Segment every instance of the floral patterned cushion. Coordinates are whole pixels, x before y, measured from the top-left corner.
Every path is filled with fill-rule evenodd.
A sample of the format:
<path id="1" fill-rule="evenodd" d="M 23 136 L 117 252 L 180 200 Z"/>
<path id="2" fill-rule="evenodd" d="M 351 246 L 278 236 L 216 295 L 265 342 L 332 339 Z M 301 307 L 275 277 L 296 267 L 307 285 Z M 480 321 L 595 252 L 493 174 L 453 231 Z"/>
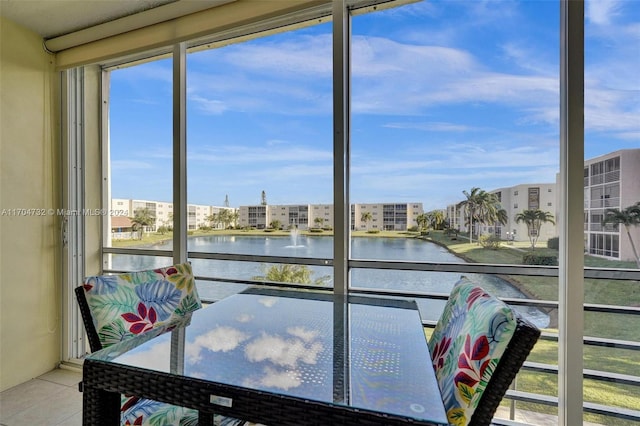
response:
<path id="1" fill-rule="evenodd" d="M 180 319 L 187 313 L 195 311 L 202 306 L 196 288 L 190 263 L 184 263 L 159 269 L 115 275 L 86 277 L 83 283 L 85 295 L 98 336 L 104 348 L 144 332 Z M 194 426 L 198 424 L 198 411 L 140 398 L 123 396 L 121 406 L 121 425 L 174 426 Z"/>
<path id="2" fill-rule="evenodd" d="M 87 277 L 83 283 L 85 295 L 100 342 L 106 347 L 157 327 L 176 321 L 188 313 L 198 309 L 202 306 L 196 289 L 194 277 L 189 262 L 167 267 L 145 271 L 110 275 Z"/>
<path id="3" fill-rule="evenodd" d="M 487 384 L 516 329 L 517 320 L 512 310 L 504 303 L 474 284 L 463 276 L 454 287 L 429 342 L 429 347 L 433 363 L 449 422 L 455 425 L 464 425 L 468 424 Z"/>

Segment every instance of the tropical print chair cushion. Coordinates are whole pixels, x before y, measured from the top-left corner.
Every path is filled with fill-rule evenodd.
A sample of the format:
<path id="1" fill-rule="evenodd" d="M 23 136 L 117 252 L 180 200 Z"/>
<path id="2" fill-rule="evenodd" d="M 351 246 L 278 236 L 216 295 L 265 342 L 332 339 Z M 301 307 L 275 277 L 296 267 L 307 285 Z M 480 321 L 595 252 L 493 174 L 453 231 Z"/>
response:
<path id="1" fill-rule="evenodd" d="M 88 306 L 102 346 L 107 347 L 157 327 L 171 323 L 202 307 L 196 288 L 191 266 L 188 262 L 167 267 L 152 270 L 115 275 L 95 276 L 85 278 L 83 285 Z M 121 425 L 173 426 L 194 426 L 198 424 L 198 411 L 140 398 L 123 396 L 121 404 Z M 217 423 L 224 424 L 219 418 Z"/>
<path id="2" fill-rule="evenodd" d="M 487 384 L 516 329 L 517 320 L 512 310 L 504 303 L 473 284 L 466 277 L 462 277 L 452 290 L 443 312 L 429 341 L 429 347 L 433 363 L 449 422 L 455 425 L 464 425 L 468 424 Z"/>
<path id="3" fill-rule="evenodd" d="M 83 283 L 86 298 L 98 336 L 104 348 L 154 328 L 168 324 L 180 319 L 186 314 L 202 307 L 196 288 L 190 263 L 183 263 L 167 267 L 146 271 L 109 275 L 86 277 Z"/>

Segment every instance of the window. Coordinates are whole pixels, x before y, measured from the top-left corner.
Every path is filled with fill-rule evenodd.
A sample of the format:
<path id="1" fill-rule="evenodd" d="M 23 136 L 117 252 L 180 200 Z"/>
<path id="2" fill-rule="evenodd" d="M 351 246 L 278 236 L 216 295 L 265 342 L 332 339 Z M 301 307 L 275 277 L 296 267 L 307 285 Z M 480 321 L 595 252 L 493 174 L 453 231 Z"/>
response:
<path id="1" fill-rule="evenodd" d="M 104 234 L 106 247 L 116 247 L 136 239 L 142 240 L 162 227 L 172 227 L 171 218 L 160 216 L 161 209 L 157 203 L 172 201 L 172 166 L 170 153 L 172 146 L 171 113 L 172 91 L 171 81 L 166 79 L 165 69 L 171 69 L 172 59 L 163 59 L 138 65 L 114 69 L 108 73 L 109 91 L 108 95 L 109 137 L 107 148 L 109 161 L 107 171 L 112 196 L 116 200 L 116 206 L 131 206 L 127 210 L 128 219 L 107 218 L 109 231 Z M 131 256 L 111 254 L 104 260 L 108 268 L 127 270 L 138 268 L 139 264 Z M 111 200 L 107 200 L 107 210 L 121 210 L 114 207 Z M 156 266 L 161 266 L 167 262 L 166 258 L 158 258 Z M 146 257 L 148 261 L 155 262 L 154 258 Z"/>
<path id="2" fill-rule="evenodd" d="M 539 301 L 557 301 L 559 281 L 550 267 L 531 268 L 532 276 L 516 275 L 530 236 L 540 237 L 535 251 L 547 250 L 547 240 L 558 235 L 556 225 L 548 223 L 530 231 L 517 220 L 520 190 L 527 190 L 526 209 L 554 205 L 551 196 L 559 167 L 558 45 L 558 3 L 516 1 L 497 4 L 465 2 L 420 2 L 353 13 L 351 42 L 350 161 L 343 171 L 348 175 L 350 206 L 346 206 L 353 237 L 332 231 L 336 222 L 331 169 L 339 162 L 333 158 L 331 24 L 300 23 L 264 33 L 257 30 L 221 44 L 193 46 L 187 55 L 188 223 L 175 232 L 195 231 L 188 250 L 199 253 L 194 262 L 203 298 L 214 300 L 264 278 L 273 265 L 259 260 L 262 254 L 308 263 L 316 278 L 329 277 L 322 285 L 334 285 L 330 263 L 343 260 L 333 252 L 335 237 L 348 241 L 349 290 L 438 292 L 442 283 L 452 284 L 461 273 L 442 271 L 433 264 L 453 264 L 503 296 L 523 298 L 523 314 L 543 324 L 551 338 L 540 343 L 542 349 L 532 355 L 531 361 L 555 365 L 557 325 Z M 588 11 L 586 47 L 593 50 L 584 67 L 591 77 L 586 86 L 584 184 L 586 203 L 584 241 L 569 241 L 567 245 L 586 249 L 585 262 L 630 267 L 628 236 L 611 225 L 601 226 L 605 209 L 630 204 L 624 185 L 637 177 L 637 161 L 624 139 L 638 132 L 632 82 L 639 63 L 630 48 L 639 42 L 631 29 L 640 19 L 635 2 L 622 2 L 625 14 L 604 15 L 604 9 Z M 171 225 L 171 132 L 165 124 L 171 122 L 170 60 L 163 59 L 106 71 L 111 78 L 110 191 L 132 211 L 140 208 L 155 211 L 156 224 Z M 584 282 L 586 302 L 621 307 L 621 312 L 586 312 L 585 336 L 637 341 L 639 336 L 619 325 L 638 322 L 624 311 L 638 304 L 633 280 L 610 277 L 607 265 Z M 598 347 L 587 339 L 585 352 L 590 369 L 610 369 L 612 373 L 633 375 L 617 349 Z M 467 244 L 470 252 L 483 253 L 478 263 L 469 263 L 447 251 L 447 259 L 426 256 L 427 248 L 440 249 L 419 237 L 418 221 L 428 217 L 429 236 L 448 246 Z M 499 219 L 471 215 L 462 203 L 474 187 L 496 194 L 505 215 Z M 556 375 L 528 371 L 517 384 L 517 390 L 556 396 Z M 484 253 L 476 240 L 488 232 L 505 239 L 499 253 L 513 255 L 511 272 L 491 273 L 504 260 Z M 128 265 L 105 262 L 106 268 L 133 269 L 167 258 L 105 252 L 108 259 L 130 257 Z M 440 302 L 424 297 L 418 301 L 427 321 L 437 319 Z M 611 403 L 593 392 L 602 382 L 585 380 L 585 399 L 599 405 Z M 513 407 L 555 415 L 555 407 L 519 401 Z M 611 392 L 631 394 L 631 402 L 620 402 L 621 408 L 635 407 L 639 395 L 613 382 Z M 585 415 L 585 420 L 609 424 L 617 411 Z M 135 137 L 126 134 L 129 109 L 137 111 Z M 520 293 L 501 293 L 533 284 L 539 300 Z M 321 225 L 323 238 L 309 238 L 303 232 Z M 387 233 L 412 233 L 410 238 L 379 238 Z M 268 231 L 274 220 L 281 220 L 282 234 Z M 393 270 L 397 261 L 411 264 L 412 270 Z M 197 236 L 203 225 L 215 228 L 209 235 Z M 246 243 L 249 239 L 260 242 L 258 253 Z M 591 359 L 612 361 L 605 366 L 589 364 Z M 147 76 L 151 76 L 157 89 L 148 91 Z M 111 237 L 105 237 L 105 249 L 113 248 Z M 633 366 L 639 361 L 635 350 L 630 356 Z M 599 104 L 603 92 L 612 103 Z M 246 261 L 246 254 L 256 254 L 255 262 Z M 238 230 L 254 233 L 247 239 Z M 556 222 L 565 212 L 555 211 Z M 153 186 L 144 177 L 154 175 Z"/>

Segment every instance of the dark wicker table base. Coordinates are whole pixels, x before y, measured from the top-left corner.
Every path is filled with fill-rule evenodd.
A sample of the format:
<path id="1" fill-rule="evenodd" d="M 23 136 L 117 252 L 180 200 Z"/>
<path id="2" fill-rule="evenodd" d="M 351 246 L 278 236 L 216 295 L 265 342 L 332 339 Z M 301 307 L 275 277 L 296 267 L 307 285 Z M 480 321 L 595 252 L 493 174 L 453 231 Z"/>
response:
<path id="1" fill-rule="evenodd" d="M 155 372 L 128 366 L 114 364 L 102 361 L 87 359 L 84 364 L 83 379 L 83 424 L 87 426 L 111 426 L 119 425 L 120 394 L 129 394 L 158 401 L 200 410 L 200 425 L 212 424 L 213 413 L 261 423 L 286 426 L 315 425 L 430 425 L 434 423 L 421 422 L 408 418 L 390 416 L 375 412 L 360 410 L 343 405 L 336 405 L 238 387 L 225 385 L 187 377 Z M 216 396 L 230 399 L 231 407 L 218 406 L 211 403 L 211 396 Z"/>

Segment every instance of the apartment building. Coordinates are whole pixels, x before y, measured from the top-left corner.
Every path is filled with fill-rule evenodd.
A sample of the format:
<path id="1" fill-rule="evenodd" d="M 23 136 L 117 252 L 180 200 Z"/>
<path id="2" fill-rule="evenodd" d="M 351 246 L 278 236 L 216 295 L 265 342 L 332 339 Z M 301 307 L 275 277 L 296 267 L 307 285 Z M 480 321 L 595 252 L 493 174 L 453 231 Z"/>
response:
<path id="1" fill-rule="evenodd" d="M 351 206 L 351 226 L 352 230 L 377 230 L 404 231 L 414 226 L 418 226 L 417 217 L 424 212 L 422 203 L 375 203 L 371 204 L 355 204 Z M 370 217 L 370 220 L 362 220 L 366 217 Z"/>
<path id="2" fill-rule="evenodd" d="M 536 183 L 534 184 L 523 184 L 496 189 L 489 191 L 497 196 L 501 206 L 507 213 L 507 220 L 506 224 L 497 223 L 493 224 L 474 224 L 474 235 L 491 234 L 505 240 L 522 241 L 529 241 L 528 228 L 524 222 L 516 223 L 515 216 L 525 210 L 540 210 L 548 212 L 556 218 L 556 183 Z M 446 217 L 450 226 L 463 232 L 468 232 L 469 225 L 464 210 L 456 204 L 447 206 Z M 538 241 L 545 241 L 557 235 L 555 224 L 546 223 L 541 226 Z"/>
<path id="3" fill-rule="evenodd" d="M 146 232 L 155 232 L 162 226 L 173 228 L 173 203 L 160 201 L 139 200 L 127 199 L 112 199 L 111 206 L 111 211 L 119 216 L 134 217 L 136 212 L 141 209 L 147 209 L 151 216 L 155 218 L 154 224 L 144 228 Z M 216 217 L 223 210 L 230 210 L 235 213 L 236 209 L 228 207 L 212 206 L 192 204 L 188 204 L 187 209 L 187 230 L 194 230 L 204 226 L 210 226 L 221 229 L 225 226 L 222 222 L 209 220 L 210 217 Z"/>
<path id="4" fill-rule="evenodd" d="M 243 227 L 247 226 L 264 229 L 277 219 L 284 228 L 295 226 L 299 229 L 308 229 L 314 227 L 334 227 L 333 208 L 331 204 L 315 204 L 303 205 L 296 204 L 292 205 L 273 205 L 239 206 L 239 226 Z M 391 230 L 402 231 L 417 225 L 416 217 L 424 212 L 422 203 L 375 203 L 371 204 L 352 204 L 351 209 L 351 230 Z M 370 213 L 371 219 L 364 221 L 362 216 L 366 213 Z"/>
<path id="5" fill-rule="evenodd" d="M 623 226 L 615 226 L 611 224 L 601 225 L 607 209 L 617 209 L 622 210 L 640 201 L 640 148 L 615 151 L 586 161 L 584 169 L 584 210 L 585 252 L 589 254 L 628 261 L 635 260 L 630 238 Z M 631 239 L 637 243 L 640 239 L 640 226 L 630 227 Z"/>

